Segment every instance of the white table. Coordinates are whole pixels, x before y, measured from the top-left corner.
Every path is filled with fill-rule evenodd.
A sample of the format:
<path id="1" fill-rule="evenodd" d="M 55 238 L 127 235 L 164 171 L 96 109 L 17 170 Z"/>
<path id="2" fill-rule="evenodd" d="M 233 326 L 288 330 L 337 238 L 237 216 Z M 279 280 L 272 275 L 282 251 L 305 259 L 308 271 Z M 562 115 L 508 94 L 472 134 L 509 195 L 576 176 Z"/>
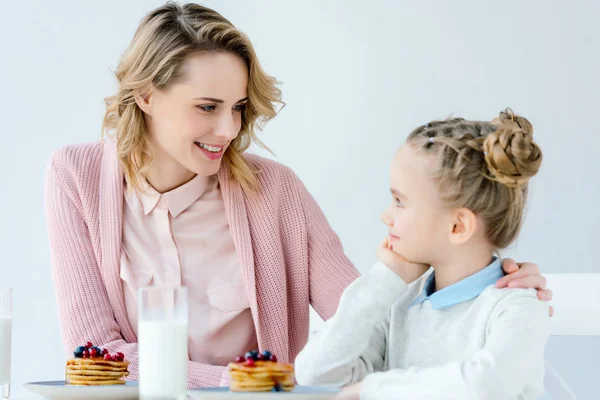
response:
<path id="1" fill-rule="evenodd" d="M 29 391 L 25 388 L 21 386 L 22 387 L 11 387 L 11 393 L 10 400 L 42 400 L 43 398 Z"/>

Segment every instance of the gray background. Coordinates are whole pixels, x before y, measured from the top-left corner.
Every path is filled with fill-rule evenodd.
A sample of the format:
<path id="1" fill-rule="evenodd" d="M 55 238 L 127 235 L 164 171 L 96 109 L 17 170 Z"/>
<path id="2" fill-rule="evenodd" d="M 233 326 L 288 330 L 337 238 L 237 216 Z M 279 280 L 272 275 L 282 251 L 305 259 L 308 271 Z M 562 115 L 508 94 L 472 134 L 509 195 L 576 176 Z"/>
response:
<path id="1" fill-rule="evenodd" d="M 413 1 L 344 1 L 322 0 L 286 1 L 234 0 L 204 2 L 222 13 L 251 37 L 264 68 L 281 81 L 287 106 L 261 135 L 280 161 L 292 167 L 313 193 L 340 237 L 350 258 L 363 273 L 373 264 L 375 248 L 386 232 L 378 217 L 388 202 L 388 166 L 394 150 L 417 124 L 452 115 L 488 120 L 507 105 L 531 120 L 544 153 L 543 169 L 533 180 L 527 219 L 520 240 L 505 254 L 538 263 L 544 272 L 600 272 L 593 250 L 600 242 L 598 205 L 600 198 L 598 151 L 600 144 L 598 129 L 600 51 L 600 3 L 596 1 Z M 0 287 L 15 288 L 13 359 L 13 382 L 17 392 L 26 381 L 61 379 L 64 364 L 51 279 L 43 203 L 43 171 L 51 151 L 65 144 L 98 140 L 105 96 L 112 94 L 115 84 L 111 73 L 143 14 L 163 1 L 45 1 L 2 1 L 0 16 L 1 141 L 0 174 Z M 600 353 L 600 338 L 552 338 L 547 348 L 548 357 L 582 399 L 598 398 L 596 382 Z"/>

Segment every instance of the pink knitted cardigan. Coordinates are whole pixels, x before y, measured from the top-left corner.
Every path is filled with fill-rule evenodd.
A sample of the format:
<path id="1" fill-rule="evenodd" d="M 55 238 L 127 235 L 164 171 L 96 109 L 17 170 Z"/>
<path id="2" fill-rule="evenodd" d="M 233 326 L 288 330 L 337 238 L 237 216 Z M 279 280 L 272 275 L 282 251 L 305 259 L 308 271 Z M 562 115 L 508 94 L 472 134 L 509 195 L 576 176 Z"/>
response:
<path id="1" fill-rule="evenodd" d="M 307 341 L 309 332 L 309 303 L 326 320 L 335 313 L 341 293 L 360 274 L 344 254 L 341 243 L 313 198 L 290 169 L 276 162 L 248 153 L 245 158 L 259 170 L 259 195 L 246 195 L 237 182 L 230 178 L 229 170 L 224 164 L 218 174 L 230 228 L 243 270 L 260 350 L 267 349 L 278 355 L 280 361 L 293 361 Z M 89 341 L 106 348 L 112 353 L 121 352 L 131 361 L 129 379 L 138 380 L 137 339 L 128 321 L 119 272 L 123 206 L 123 174 L 117 159 L 114 142 L 108 141 L 68 146 L 55 152 L 50 159 L 46 174 L 46 210 L 53 275 L 57 299 L 61 333 L 67 354 L 71 354 L 74 348 Z M 227 385 L 229 381 L 226 367 L 188 361 L 188 387 Z"/>

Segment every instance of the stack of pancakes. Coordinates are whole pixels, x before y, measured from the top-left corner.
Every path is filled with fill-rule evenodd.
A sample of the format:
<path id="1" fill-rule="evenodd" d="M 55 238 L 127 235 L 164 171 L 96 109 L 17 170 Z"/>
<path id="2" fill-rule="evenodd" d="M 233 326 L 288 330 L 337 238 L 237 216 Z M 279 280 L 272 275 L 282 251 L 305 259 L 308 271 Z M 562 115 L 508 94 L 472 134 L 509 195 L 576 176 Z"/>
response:
<path id="1" fill-rule="evenodd" d="M 229 367 L 231 379 L 230 390 L 234 392 L 256 392 L 279 391 L 292 391 L 295 385 L 294 368 L 292 364 L 269 361 L 256 361 L 254 366 L 249 366 L 242 362 L 229 363 Z"/>
<path id="2" fill-rule="evenodd" d="M 126 383 L 123 378 L 129 375 L 127 368 L 130 362 L 126 361 L 109 361 L 105 360 L 101 357 L 95 357 L 93 358 L 76 358 L 68 360 L 66 366 L 66 383 L 70 385 L 95 386 L 102 385 L 121 385 Z"/>

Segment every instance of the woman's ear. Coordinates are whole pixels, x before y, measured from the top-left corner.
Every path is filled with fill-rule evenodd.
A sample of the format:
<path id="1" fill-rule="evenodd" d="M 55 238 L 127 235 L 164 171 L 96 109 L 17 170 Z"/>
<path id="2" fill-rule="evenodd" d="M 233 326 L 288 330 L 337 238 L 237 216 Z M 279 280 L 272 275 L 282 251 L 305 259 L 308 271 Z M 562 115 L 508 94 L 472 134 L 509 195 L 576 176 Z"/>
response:
<path id="1" fill-rule="evenodd" d="M 134 94 L 134 99 L 139 108 L 145 113 L 152 116 L 152 91 L 135 91 Z"/>
<path id="2" fill-rule="evenodd" d="M 450 243 L 459 245 L 465 243 L 471 239 L 477 230 L 478 222 L 476 215 L 471 210 L 464 208 L 460 208 L 455 211 L 452 220 L 452 226 L 449 235 L 449 239 Z"/>

